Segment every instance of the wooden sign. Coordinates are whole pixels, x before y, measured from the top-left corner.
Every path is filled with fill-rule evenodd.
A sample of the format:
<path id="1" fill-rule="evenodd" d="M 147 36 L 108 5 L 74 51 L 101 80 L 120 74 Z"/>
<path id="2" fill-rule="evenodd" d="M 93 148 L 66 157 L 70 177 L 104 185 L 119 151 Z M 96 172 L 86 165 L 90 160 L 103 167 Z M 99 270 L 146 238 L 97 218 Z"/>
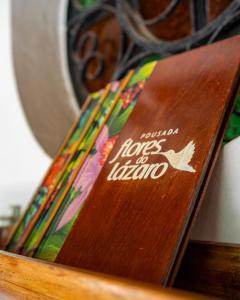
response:
<path id="1" fill-rule="evenodd" d="M 234 102 L 239 76 L 240 48 L 240 38 L 237 37 L 163 60 L 158 63 L 139 98 L 138 102 L 103 169 L 56 261 L 56 262 L 82 268 L 164 285 L 172 285 L 179 264 L 187 242 L 189 232 L 201 203 L 213 165 L 222 142 L 223 133 Z"/>

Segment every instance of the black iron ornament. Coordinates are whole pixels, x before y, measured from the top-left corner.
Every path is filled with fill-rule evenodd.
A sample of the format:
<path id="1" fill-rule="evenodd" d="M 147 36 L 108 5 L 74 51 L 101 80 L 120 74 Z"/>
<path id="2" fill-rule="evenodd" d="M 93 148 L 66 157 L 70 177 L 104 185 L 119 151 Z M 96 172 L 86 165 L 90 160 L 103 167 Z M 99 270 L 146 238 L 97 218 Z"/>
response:
<path id="1" fill-rule="evenodd" d="M 208 23 L 209 7 L 209 0 L 190 0 L 191 13 L 191 32 L 188 36 L 175 40 L 163 40 L 156 36 L 149 28 L 162 22 L 171 16 L 176 10 L 183 0 L 171 0 L 168 5 L 159 15 L 149 19 L 144 19 L 141 10 L 141 1 L 135 0 L 103 0 L 83 11 L 80 4 L 79 0 L 71 0 L 69 5 L 68 24 L 68 43 L 69 65 L 74 87 L 80 107 L 89 92 L 88 87 L 91 82 L 98 80 L 109 66 L 107 62 L 107 57 L 101 52 L 99 36 L 92 28 L 97 26 L 104 20 L 110 17 L 115 18 L 118 24 L 120 33 L 116 33 L 118 40 L 118 46 L 115 65 L 111 76 L 108 80 L 120 79 L 129 69 L 137 66 L 145 59 L 155 54 L 164 57 L 173 54 L 189 50 L 204 44 L 208 44 L 220 39 L 240 33 L 240 0 L 235 0 L 231 2 L 225 10 L 212 21 Z M 95 68 L 90 67 L 94 63 Z"/>

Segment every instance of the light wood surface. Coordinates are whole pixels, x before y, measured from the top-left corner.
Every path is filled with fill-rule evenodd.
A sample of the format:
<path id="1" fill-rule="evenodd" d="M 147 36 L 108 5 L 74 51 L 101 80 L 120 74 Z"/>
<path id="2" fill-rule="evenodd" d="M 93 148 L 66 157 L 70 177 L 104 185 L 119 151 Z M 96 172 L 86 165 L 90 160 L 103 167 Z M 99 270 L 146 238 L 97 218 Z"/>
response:
<path id="1" fill-rule="evenodd" d="M 112 300 L 116 299 L 133 300 L 182 299 L 207 299 L 200 296 L 166 289 L 162 289 L 152 286 L 134 282 L 128 281 L 90 272 L 68 268 L 52 264 L 45 263 L 38 260 L 28 258 L 0 251 L 0 299 L 25 299 L 71 299 Z"/>

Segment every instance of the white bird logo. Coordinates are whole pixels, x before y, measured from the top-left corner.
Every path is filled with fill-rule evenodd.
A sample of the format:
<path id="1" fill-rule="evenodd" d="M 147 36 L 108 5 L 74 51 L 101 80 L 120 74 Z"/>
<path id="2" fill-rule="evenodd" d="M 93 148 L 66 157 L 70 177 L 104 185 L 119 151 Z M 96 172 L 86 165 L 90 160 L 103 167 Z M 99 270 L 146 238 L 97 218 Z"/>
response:
<path id="1" fill-rule="evenodd" d="M 166 152 L 160 152 L 160 154 L 164 155 L 168 160 L 171 166 L 176 169 L 190 172 L 195 173 L 196 171 L 189 163 L 191 162 L 193 155 L 195 151 L 195 145 L 193 141 L 191 141 L 180 151 L 176 153 L 173 149 L 172 151 L 172 149 Z"/>

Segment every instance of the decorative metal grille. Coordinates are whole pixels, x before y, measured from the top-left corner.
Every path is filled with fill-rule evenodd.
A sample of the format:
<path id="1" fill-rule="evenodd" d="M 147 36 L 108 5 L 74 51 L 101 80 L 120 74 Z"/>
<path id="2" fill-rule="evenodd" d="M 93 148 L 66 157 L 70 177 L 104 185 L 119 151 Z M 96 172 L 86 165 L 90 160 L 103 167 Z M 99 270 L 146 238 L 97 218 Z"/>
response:
<path id="1" fill-rule="evenodd" d="M 200 46 L 204 44 L 208 44 L 226 37 L 240 33 L 240 0 L 228 1 L 230 2 L 220 14 L 213 20 L 209 21 L 209 0 L 171 0 L 164 8 L 159 15 L 145 19 L 141 1 L 135 0 L 106 0 L 98 1 L 93 5 L 83 10 L 79 0 L 71 0 L 69 5 L 68 26 L 68 41 L 69 65 L 73 83 L 79 101 L 79 105 L 81 106 L 88 92 L 96 87 L 93 83 L 99 80 L 97 88 L 104 86 L 108 80 L 120 79 L 130 68 L 134 68 L 153 55 L 157 55 L 157 57 L 164 57 Z M 190 24 L 191 29 L 188 35 L 174 40 L 165 40 L 155 34 L 157 32 L 151 29 L 171 18 L 183 3 L 188 4 L 191 23 Z M 114 63 L 109 62 L 109 57 L 101 51 L 100 47 L 101 39 L 97 31 L 99 26 L 106 23 L 110 20 L 114 20 L 114 29 L 118 42 L 114 42 L 117 46 Z M 112 71 L 102 81 L 101 79 L 104 73 L 109 67 Z M 162 1 L 163 0 L 155 1 L 155 4 Z M 166 32 L 168 29 L 168 25 L 166 25 Z"/>

